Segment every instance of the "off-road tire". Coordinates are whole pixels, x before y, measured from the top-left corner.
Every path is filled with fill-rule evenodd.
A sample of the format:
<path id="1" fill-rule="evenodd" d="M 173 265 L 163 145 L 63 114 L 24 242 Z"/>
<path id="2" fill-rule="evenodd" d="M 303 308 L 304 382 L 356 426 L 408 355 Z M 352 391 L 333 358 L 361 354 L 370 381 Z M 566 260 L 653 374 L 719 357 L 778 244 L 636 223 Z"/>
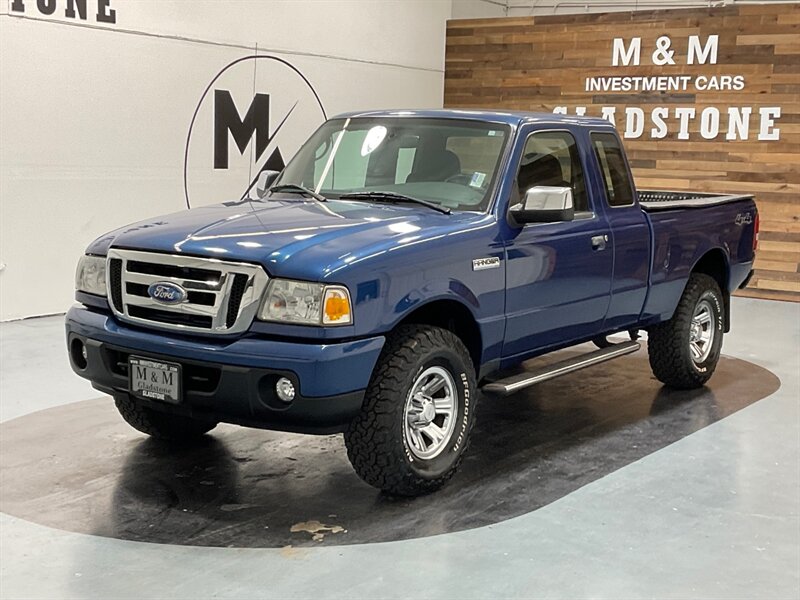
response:
<path id="1" fill-rule="evenodd" d="M 723 296 L 716 281 L 708 275 L 695 273 L 691 275 L 673 317 L 669 320 L 648 329 L 648 345 L 649 361 L 653 372 L 657 379 L 668 386 L 680 389 L 689 389 L 701 387 L 706 383 L 715 371 L 721 352 L 725 317 Z M 703 299 L 709 302 L 713 312 L 712 326 L 715 328 L 710 353 L 707 358 L 698 364 L 692 358 L 689 341 L 691 324 L 696 307 Z"/>
<path id="2" fill-rule="evenodd" d="M 218 422 L 201 420 L 179 415 L 154 410 L 145 406 L 138 400 L 130 396 L 116 396 L 114 400 L 119 413 L 127 423 L 137 430 L 158 439 L 183 442 L 187 442 L 198 439 L 216 426 Z"/>
<path id="3" fill-rule="evenodd" d="M 403 496 L 416 496 L 433 492 L 445 484 L 457 470 L 467 448 L 473 423 L 477 396 L 474 369 L 469 353 L 461 340 L 450 331 L 436 327 L 421 325 L 402 326 L 388 336 L 385 345 L 371 377 L 361 411 L 348 427 L 344 436 L 348 457 L 357 474 L 367 483 L 389 494 Z M 406 402 L 418 375 L 432 366 L 439 366 L 447 370 L 453 379 L 456 392 L 455 413 L 455 427 L 441 454 L 430 459 L 421 459 L 413 455 L 404 434 Z"/>

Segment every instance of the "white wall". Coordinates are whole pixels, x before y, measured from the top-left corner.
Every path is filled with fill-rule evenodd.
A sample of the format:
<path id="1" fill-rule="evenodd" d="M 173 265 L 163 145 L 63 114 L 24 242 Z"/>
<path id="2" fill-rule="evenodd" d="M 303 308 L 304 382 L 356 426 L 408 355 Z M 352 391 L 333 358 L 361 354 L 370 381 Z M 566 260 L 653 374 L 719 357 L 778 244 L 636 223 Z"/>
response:
<path id="1" fill-rule="evenodd" d="M 317 1 L 239 0 L 105 0 L 115 12 L 116 23 L 97 22 L 98 0 L 86 0 L 87 19 L 66 18 L 68 0 L 48 0 L 43 4 L 56 6 L 52 16 L 39 13 L 36 0 L 24 0 L 25 13 L 14 12 L 11 0 L 0 0 L 0 265 L 0 320 L 64 311 L 72 302 L 74 266 L 87 243 L 106 231 L 143 218 L 184 208 L 183 168 L 185 144 L 191 118 L 203 92 L 220 69 L 236 59 L 256 54 L 280 56 L 299 69 L 317 91 L 328 114 L 361 108 L 440 107 L 442 102 L 445 22 L 451 15 L 450 0 Z M 322 118 L 308 89 L 294 72 L 270 60 L 254 60 L 237 65 L 220 78 L 213 88 L 229 90 L 243 118 L 255 92 L 270 95 L 270 129 L 298 101 L 298 106 L 275 143 L 287 159 Z M 242 156 L 229 139 L 230 169 L 213 170 L 213 92 L 200 108 L 189 151 L 189 186 L 192 205 L 238 198 L 254 168 L 267 159 L 272 147 L 257 161 L 252 160 L 253 141 Z"/>
<path id="2" fill-rule="evenodd" d="M 453 0 L 452 5 L 452 19 L 490 18 L 507 16 L 507 6 L 506 0 Z"/>

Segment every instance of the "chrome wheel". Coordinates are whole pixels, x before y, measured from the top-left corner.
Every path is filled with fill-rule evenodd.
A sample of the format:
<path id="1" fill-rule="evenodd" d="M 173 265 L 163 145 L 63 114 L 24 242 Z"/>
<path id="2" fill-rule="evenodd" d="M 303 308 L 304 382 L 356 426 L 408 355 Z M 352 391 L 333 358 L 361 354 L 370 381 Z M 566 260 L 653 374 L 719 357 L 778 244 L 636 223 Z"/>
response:
<path id="1" fill-rule="evenodd" d="M 701 300 L 695 308 L 691 322 L 689 332 L 689 342 L 692 361 L 697 365 L 704 363 L 708 358 L 712 350 L 715 334 L 714 312 L 711 303 L 706 300 Z"/>
<path id="2" fill-rule="evenodd" d="M 420 459 L 431 459 L 439 455 L 446 447 L 455 428 L 455 416 L 457 397 L 455 382 L 451 374 L 444 367 L 432 366 L 424 370 L 416 379 L 407 397 L 404 414 L 404 437 L 409 449 L 414 456 Z"/>

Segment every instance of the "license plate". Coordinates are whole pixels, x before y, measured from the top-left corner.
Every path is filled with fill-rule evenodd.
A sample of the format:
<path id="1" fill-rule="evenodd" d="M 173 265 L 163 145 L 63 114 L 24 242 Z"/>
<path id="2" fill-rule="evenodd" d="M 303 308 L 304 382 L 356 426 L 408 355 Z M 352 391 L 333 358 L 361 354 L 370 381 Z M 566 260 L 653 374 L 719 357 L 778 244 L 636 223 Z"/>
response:
<path id="1" fill-rule="evenodd" d="M 130 391 L 135 395 L 148 399 L 174 403 L 180 403 L 181 364 L 167 363 L 141 357 L 129 356 L 129 369 Z"/>

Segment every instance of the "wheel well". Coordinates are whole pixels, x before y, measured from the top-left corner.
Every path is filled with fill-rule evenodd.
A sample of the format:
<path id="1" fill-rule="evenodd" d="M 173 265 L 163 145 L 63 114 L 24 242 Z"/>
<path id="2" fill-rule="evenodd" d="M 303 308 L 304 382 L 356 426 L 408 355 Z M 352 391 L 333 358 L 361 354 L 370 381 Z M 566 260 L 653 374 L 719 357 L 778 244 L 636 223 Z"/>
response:
<path id="1" fill-rule="evenodd" d="M 729 273 L 728 272 L 728 266 L 725 255 L 721 249 L 713 249 L 706 253 L 695 265 L 691 272 L 705 274 L 713 278 L 717 283 L 723 295 L 725 314 L 724 332 L 730 331 L 730 294 L 728 288 Z"/>
<path id="2" fill-rule="evenodd" d="M 424 305 L 414 310 L 396 326 L 412 324 L 422 324 L 436 326 L 451 331 L 460 338 L 465 345 L 471 356 L 476 372 L 479 370 L 482 352 L 482 342 L 480 330 L 477 323 L 469 309 L 460 302 L 452 300 L 437 300 Z"/>
<path id="3" fill-rule="evenodd" d="M 723 292 L 727 292 L 728 284 L 728 268 L 724 253 L 717 248 L 706 253 L 695 265 L 692 272 L 705 274 L 713 277 Z"/>

